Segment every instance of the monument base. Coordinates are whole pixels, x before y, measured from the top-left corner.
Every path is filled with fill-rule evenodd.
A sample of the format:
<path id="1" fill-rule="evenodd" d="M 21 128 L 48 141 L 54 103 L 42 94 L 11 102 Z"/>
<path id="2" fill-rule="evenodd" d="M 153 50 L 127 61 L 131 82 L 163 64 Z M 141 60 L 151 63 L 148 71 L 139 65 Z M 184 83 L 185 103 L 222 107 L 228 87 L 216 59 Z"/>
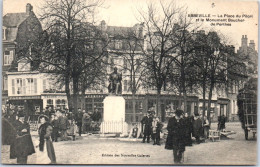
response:
<path id="1" fill-rule="evenodd" d="M 101 123 L 101 127 L 100 129 L 101 133 L 121 133 L 121 135 L 127 135 L 128 124 L 125 121 L 125 99 L 121 96 L 108 96 L 103 100 L 104 107 L 103 122 Z"/>

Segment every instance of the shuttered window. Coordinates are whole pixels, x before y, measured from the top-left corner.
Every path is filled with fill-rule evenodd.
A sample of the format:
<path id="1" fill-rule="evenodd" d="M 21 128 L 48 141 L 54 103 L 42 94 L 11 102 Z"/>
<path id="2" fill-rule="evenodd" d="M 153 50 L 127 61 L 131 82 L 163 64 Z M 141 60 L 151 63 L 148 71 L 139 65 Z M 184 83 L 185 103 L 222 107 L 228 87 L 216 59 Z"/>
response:
<path id="1" fill-rule="evenodd" d="M 14 96 L 15 92 L 15 81 L 16 80 L 12 79 L 12 93 Z"/>
<path id="2" fill-rule="evenodd" d="M 34 85 L 34 93 L 37 93 L 37 79 L 35 78 L 33 79 Z"/>

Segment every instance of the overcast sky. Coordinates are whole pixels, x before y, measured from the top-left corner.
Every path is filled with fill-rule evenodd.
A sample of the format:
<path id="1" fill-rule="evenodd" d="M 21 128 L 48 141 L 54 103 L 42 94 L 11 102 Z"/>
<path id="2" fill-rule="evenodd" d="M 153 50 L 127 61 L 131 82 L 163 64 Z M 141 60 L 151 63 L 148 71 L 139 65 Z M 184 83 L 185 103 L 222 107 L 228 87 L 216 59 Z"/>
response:
<path id="1" fill-rule="evenodd" d="M 241 15 L 245 14 L 249 15 L 253 15 L 253 18 L 246 19 L 243 23 L 232 23 L 232 26 L 212 26 L 208 23 L 203 24 L 203 29 L 208 31 L 213 29 L 221 33 L 229 38 L 229 43 L 234 45 L 237 50 L 241 43 L 241 39 L 242 35 L 248 35 L 248 40 L 254 40 L 258 47 L 258 6 L 257 1 L 248 1 L 216 0 L 177 0 L 176 2 L 188 7 L 188 13 L 193 14 L 209 14 L 214 15 L 218 14 Z M 105 0 L 104 6 L 107 8 L 98 9 L 100 10 L 98 17 L 99 20 L 105 20 L 108 25 L 121 26 L 132 26 L 137 23 L 136 17 L 138 14 L 136 11 L 137 8 L 144 8 L 147 3 L 151 2 L 155 4 L 159 2 L 158 0 Z M 44 0 L 3 0 L 3 14 L 10 13 L 25 12 L 25 7 L 27 3 L 31 3 L 34 11 L 37 15 L 40 11 L 39 7 L 44 3 Z M 170 0 L 162 0 L 164 3 Z"/>

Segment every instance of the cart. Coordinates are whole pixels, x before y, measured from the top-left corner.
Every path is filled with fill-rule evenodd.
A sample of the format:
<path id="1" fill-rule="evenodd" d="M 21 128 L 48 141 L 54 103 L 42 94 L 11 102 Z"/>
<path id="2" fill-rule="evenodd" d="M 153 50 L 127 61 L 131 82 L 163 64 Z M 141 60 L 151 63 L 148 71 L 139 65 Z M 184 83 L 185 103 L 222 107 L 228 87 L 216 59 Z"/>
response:
<path id="1" fill-rule="evenodd" d="M 251 78 L 245 85 L 243 89 L 240 90 L 238 96 L 237 95 L 238 113 L 239 117 L 242 124 L 242 128 L 244 129 L 245 135 L 245 139 L 248 140 L 248 133 L 251 132 L 253 133 L 253 138 L 255 138 L 257 131 L 257 78 Z"/>

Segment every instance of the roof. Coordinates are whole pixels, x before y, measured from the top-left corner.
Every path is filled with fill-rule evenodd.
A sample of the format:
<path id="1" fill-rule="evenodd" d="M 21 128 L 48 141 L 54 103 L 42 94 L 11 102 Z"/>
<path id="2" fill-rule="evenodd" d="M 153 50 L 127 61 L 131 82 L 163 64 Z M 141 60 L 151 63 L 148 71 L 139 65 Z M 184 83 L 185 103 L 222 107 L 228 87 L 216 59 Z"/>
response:
<path id="1" fill-rule="evenodd" d="M 107 29 L 106 30 L 109 36 L 124 35 L 128 34 L 129 32 L 133 31 L 133 27 L 126 27 L 112 26 L 107 26 Z"/>
<path id="2" fill-rule="evenodd" d="M 30 16 L 29 15 L 25 13 L 7 13 L 3 18 L 3 26 L 8 27 L 6 28 L 13 27 L 17 27 L 26 19 L 28 19 L 26 18 Z"/>
<path id="3" fill-rule="evenodd" d="M 13 41 L 16 40 L 17 33 L 19 25 L 26 20 L 29 16 L 28 14 L 24 13 L 10 13 L 6 14 L 3 18 L 3 26 L 7 28 L 7 39 L 5 40 L 9 41 Z"/>

